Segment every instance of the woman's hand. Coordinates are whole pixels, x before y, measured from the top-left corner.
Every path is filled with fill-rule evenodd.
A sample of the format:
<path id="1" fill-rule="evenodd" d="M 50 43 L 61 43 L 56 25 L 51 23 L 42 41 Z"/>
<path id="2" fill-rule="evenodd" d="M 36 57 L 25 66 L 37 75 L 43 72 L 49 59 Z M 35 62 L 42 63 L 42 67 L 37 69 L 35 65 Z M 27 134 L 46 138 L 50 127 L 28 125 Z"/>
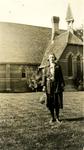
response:
<path id="1" fill-rule="evenodd" d="M 45 92 L 45 87 L 44 85 L 42 91 Z"/>

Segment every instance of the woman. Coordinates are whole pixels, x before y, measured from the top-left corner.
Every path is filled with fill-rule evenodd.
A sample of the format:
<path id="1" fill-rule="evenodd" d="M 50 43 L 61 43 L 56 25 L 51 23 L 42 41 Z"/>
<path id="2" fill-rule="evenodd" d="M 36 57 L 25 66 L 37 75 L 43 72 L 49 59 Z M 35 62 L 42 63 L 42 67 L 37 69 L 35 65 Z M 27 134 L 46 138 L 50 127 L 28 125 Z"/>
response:
<path id="1" fill-rule="evenodd" d="M 59 124 L 60 123 L 59 118 L 59 109 L 62 108 L 63 108 L 63 92 L 65 84 L 64 81 L 62 71 L 61 66 L 58 64 L 57 59 L 54 54 L 50 54 L 48 59 L 49 63 L 50 64 L 46 67 L 45 67 L 43 75 L 43 92 L 44 90 L 46 91 L 47 99 L 47 106 L 50 111 L 51 115 L 52 118 L 50 122 L 55 122 L 56 120 Z M 56 117 L 55 119 L 54 109 L 56 113 Z"/>

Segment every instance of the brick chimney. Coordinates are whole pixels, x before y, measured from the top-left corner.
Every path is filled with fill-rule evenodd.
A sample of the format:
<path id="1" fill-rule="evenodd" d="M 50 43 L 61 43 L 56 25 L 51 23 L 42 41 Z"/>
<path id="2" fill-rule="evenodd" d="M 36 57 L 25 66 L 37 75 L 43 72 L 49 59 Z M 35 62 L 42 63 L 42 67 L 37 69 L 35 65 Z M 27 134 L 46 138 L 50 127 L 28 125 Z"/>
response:
<path id="1" fill-rule="evenodd" d="M 52 35 L 51 40 L 53 41 L 55 37 L 55 35 L 58 35 L 59 33 L 59 19 L 60 21 L 59 17 L 54 16 L 51 18 L 52 24 Z"/>

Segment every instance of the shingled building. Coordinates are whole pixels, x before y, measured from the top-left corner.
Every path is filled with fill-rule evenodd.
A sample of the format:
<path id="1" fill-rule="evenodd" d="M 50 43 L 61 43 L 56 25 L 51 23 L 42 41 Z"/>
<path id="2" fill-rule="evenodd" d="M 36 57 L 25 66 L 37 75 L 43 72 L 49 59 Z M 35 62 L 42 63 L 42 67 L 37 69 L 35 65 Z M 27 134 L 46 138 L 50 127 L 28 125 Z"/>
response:
<path id="1" fill-rule="evenodd" d="M 11 91 L 15 92 L 20 91 L 20 92 L 27 91 L 27 83 L 30 78 L 33 78 L 38 68 L 38 67 L 41 63 L 45 49 L 46 49 L 48 42 L 51 36 L 51 31 L 49 28 L 39 27 L 28 25 L 18 24 L 12 23 L 0 22 L 0 91 Z"/>
<path id="2" fill-rule="evenodd" d="M 79 88 L 80 84 L 82 84 L 83 76 L 83 44 L 82 40 L 77 37 L 74 33 L 75 33 L 73 29 L 74 18 L 73 18 L 70 6 L 69 4 L 67 11 L 66 19 L 67 23 L 67 31 L 64 32 L 60 34 L 59 23 L 59 17 L 55 17 L 55 15 L 52 19 L 52 34 L 51 39 L 46 50 L 42 61 L 41 66 L 42 67 L 46 66 L 48 61 L 47 60 L 48 56 L 50 53 L 54 53 L 59 61 L 59 64 L 60 62 L 62 68 L 65 81 L 67 91 L 68 90 L 73 90 L 77 88 Z"/>
<path id="3" fill-rule="evenodd" d="M 68 7 L 68 10 L 66 18 L 67 23 L 68 27 L 67 31 L 59 29 L 59 17 L 53 17 L 52 20 L 52 29 L 50 28 L 40 27 L 28 25 L 18 24 L 12 23 L 0 22 L 0 91 L 21 92 L 28 91 L 27 84 L 31 78 L 34 78 L 39 66 L 44 67 L 45 66 L 47 62 L 47 58 L 49 53 L 54 52 L 60 63 L 62 67 L 65 80 L 66 84 L 66 87 L 68 87 L 72 88 L 73 84 L 73 81 L 75 78 L 79 78 L 82 73 L 82 66 L 83 46 L 82 42 L 74 33 L 73 28 L 73 24 L 74 20 L 71 11 L 70 7 Z"/>

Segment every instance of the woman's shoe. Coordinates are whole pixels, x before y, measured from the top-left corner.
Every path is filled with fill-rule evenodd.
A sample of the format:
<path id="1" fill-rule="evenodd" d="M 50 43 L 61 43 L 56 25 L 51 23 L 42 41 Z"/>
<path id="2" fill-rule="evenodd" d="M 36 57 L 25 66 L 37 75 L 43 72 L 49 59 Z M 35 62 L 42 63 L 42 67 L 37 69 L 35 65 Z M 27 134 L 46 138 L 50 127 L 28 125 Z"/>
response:
<path id="1" fill-rule="evenodd" d="M 50 119 L 49 123 L 51 124 L 55 124 L 53 123 L 56 122 L 56 119 L 54 118 L 55 119 Z"/>
<path id="2" fill-rule="evenodd" d="M 56 121 L 59 125 L 60 124 L 63 122 L 61 121 L 57 118 Z"/>

